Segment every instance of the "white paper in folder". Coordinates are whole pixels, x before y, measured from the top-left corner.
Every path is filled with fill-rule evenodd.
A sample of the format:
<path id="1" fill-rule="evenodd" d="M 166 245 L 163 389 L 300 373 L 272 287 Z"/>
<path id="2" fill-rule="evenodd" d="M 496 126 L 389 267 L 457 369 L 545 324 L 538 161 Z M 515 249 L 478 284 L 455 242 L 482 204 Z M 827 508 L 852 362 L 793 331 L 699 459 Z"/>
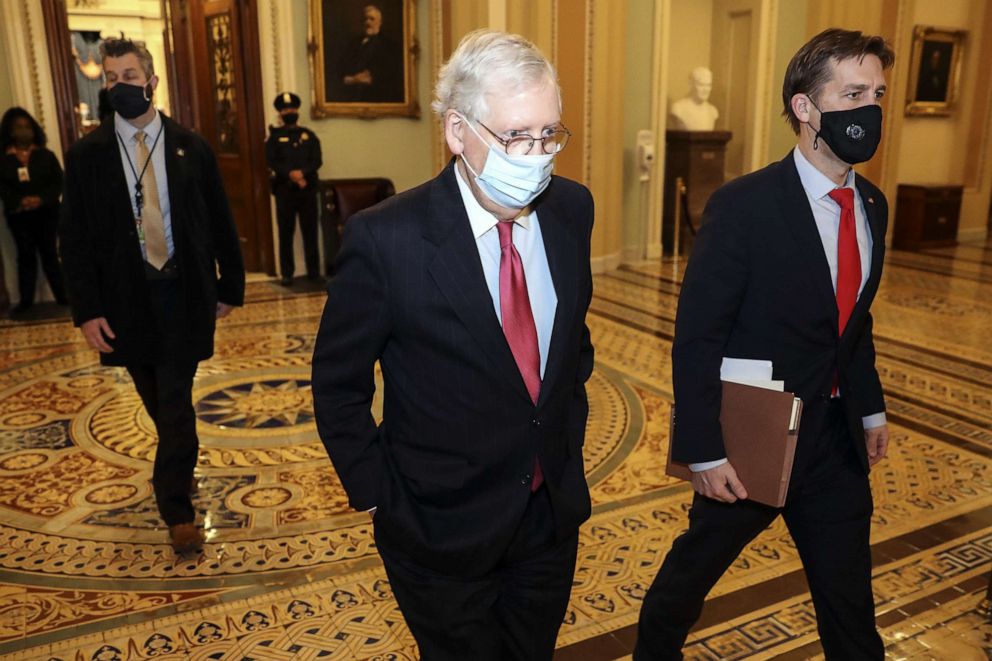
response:
<path id="1" fill-rule="evenodd" d="M 724 357 L 722 361 L 720 374 L 721 380 L 746 385 L 782 392 L 784 391 L 784 380 L 772 380 L 773 370 L 773 363 L 769 360 L 762 360 L 744 359 Z"/>

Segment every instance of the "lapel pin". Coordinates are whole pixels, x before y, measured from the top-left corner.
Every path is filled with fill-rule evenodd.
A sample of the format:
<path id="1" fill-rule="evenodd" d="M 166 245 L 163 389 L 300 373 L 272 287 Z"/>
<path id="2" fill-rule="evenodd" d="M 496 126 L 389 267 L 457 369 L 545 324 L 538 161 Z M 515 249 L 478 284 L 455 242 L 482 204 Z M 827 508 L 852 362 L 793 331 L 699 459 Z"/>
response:
<path id="1" fill-rule="evenodd" d="M 870 204 L 874 204 L 874 200 L 873 197 L 869 197 L 868 200 L 868 201 Z"/>
<path id="2" fill-rule="evenodd" d="M 185 150 L 182 148 L 177 148 L 176 152 L 177 156 L 182 157 L 186 156 L 185 155 Z"/>

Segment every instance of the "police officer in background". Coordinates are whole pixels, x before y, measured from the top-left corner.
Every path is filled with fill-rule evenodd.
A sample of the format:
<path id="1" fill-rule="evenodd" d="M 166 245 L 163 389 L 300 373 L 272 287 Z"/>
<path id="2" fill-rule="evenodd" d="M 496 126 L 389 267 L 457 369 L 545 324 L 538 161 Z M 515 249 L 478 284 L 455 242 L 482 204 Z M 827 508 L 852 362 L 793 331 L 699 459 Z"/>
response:
<path id="1" fill-rule="evenodd" d="M 270 135 L 266 142 L 266 161 L 272 173 L 272 190 L 275 197 L 280 247 L 281 285 L 292 285 L 295 268 L 293 246 L 293 240 L 297 215 L 299 215 L 308 280 L 321 281 L 317 237 L 317 222 L 318 204 L 317 195 L 318 171 L 322 163 L 320 143 L 313 131 L 298 125 L 301 98 L 292 92 L 283 92 L 276 97 L 274 105 L 280 114 L 282 126 L 270 126 Z"/>

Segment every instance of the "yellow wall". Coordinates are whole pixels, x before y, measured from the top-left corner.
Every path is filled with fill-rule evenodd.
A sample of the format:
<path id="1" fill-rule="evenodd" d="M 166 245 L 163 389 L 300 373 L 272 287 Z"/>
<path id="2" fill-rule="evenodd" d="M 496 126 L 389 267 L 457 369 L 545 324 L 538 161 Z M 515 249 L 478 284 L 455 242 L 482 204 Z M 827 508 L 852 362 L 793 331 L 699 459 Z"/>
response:
<path id="1" fill-rule="evenodd" d="M 648 200 L 649 182 L 638 181 L 640 173 L 636 146 L 637 132 L 642 129 L 652 130 L 651 106 L 653 41 L 655 0 L 628 0 L 625 25 L 626 33 L 624 37 L 626 65 L 624 69 L 623 114 L 624 133 L 623 140 L 623 240 L 625 259 L 638 259 L 643 257 L 641 247 L 644 240 L 644 214 L 648 213 Z M 663 166 L 657 162 L 651 176 L 657 177 L 662 176 Z M 656 146 L 660 137 L 655 136 Z"/>
<path id="2" fill-rule="evenodd" d="M 625 41 L 625 12 L 627 3 L 614 0 L 590 0 L 592 4 L 592 16 L 591 71 L 589 147 L 587 153 L 589 177 L 588 184 L 595 198 L 597 222 L 593 231 L 592 249 L 593 267 L 597 270 L 609 270 L 619 265 L 622 257 L 623 179 L 623 104 L 616 101 L 623 98 L 624 71 L 626 66 L 623 48 L 617 47 Z"/>
<path id="3" fill-rule="evenodd" d="M 686 97 L 690 91 L 689 81 L 692 70 L 699 66 L 711 67 L 711 51 L 713 15 L 713 0 L 671 0 L 670 56 L 667 62 L 669 77 L 669 90 L 667 96 L 667 110 L 673 101 Z M 721 123 L 726 115 L 726 108 L 719 107 Z"/>
<path id="4" fill-rule="evenodd" d="M 0 112 L 4 111 L 8 108 L 13 105 L 13 95 L 11 87 L 10 74 L 7 66 L 0 66 Z"/>
<path id="5" fill-rule="evenodd" d="M 796 136 L 786 120 L 779 114 L 783 108 L 782 94 L 782 83 L 787 66 L 793 55 L 805 42 L 808 36 L 805 30 L 808 0 L 790 0 L 779 3 L 779 11 L 775 28 L 776 37 L 773 56 L 774 62 L 769 84 L 772 110 L 769 117 L 768 157 L 772 160 L 779 160 L 796 145 Z"/>

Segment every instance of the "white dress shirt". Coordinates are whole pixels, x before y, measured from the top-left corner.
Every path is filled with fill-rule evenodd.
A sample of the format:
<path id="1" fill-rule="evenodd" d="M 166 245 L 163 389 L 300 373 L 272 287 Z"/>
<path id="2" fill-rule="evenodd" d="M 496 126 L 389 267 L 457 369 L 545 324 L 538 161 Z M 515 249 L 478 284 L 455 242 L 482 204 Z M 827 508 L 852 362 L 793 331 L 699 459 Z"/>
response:
<path id="1" fill-rule="evenodd" d="M 138 162 L 136 133 L 140 130 L 146 133 L 145 144 L 150 151 L 163 124 L 161 114 L 156 111 L 154 119 L 143 129 L 139 129 L 128 122 L 118 114 L 114 113 L 114 128 L 120 139 L 116 138 L 128 188 L 127 192 L 132 206 L 132 210 L 136 217 L 138 212 L 135 202 L 135 188 L 136 178 L 135 173 L 141 174 L 144 162 Z M 165 239 L 169 258 L 174 255 L 174 246 L 171 223 L 171 211 L 165 157 L 165 138 L 164 133 L 159 139 L 156 147 L 151 153 L 151 165 L 154 169 L 164 227 Z M 144 199 L 147 203 L 147 192 Z M 142 250 L 147 253 L 143 245 Z M 130 157 L 130 166 L 127 158 Z"/>
<path id="2" fill-rule="evenodd" d="M 557 305 L 557 297 L 549 266 L 537 211 L 532 211 L 528 214 L 515 219 L 512 236 L 514 245 L 522 261 L 531 308 L 536 328 L 540 355 L 540 373 L 543 380 Z M 497 317 L 502 325 L 499 289 L 499 274 L 501 251 L 497 227 L 498 219 L 481 206 L 456 165 L 455 172 L 459 188 L 477 245 L 486 281 Z"/>
<path id="3" fill-rule="evenodd" d="M 819 232 L 830 271 L 833 289 L 836 294 L 837 278 L 837 258 L 841 206 L 828 195 L 837 187 L 831 180 L 808 161 L 797 146 L 793 152 L 795 163 Z M 843 187 L 853 189 L 856 234 L 861 261 L 861 281 L 858 292 L 859 296 L 870 274 L 873 241 L 863 201 L 855 184 L 855 172 L 850 169 Z M 864 428 L 869 429 L 886 425 L 886 417 L 884 411 L 863 417 Z"/>
<path id="4" fill-rule="evenodd" d="M 853 169 L 849 170 L 843 186 L 838 186 L 808 161 L 797 146 L 793 152 L 793 157 L 819 233 L 829 267 L 833 289 L 836 294 L 838 260 L 837 254 L 841 207 L 828 194 L 836 188 L 849 188 L 853 189 L 856 234 L 861 261 L 861 282 L 859 288 L 859 296 L 870 274 L 873 241 L 862 199 L 855 184 L 855 174 Z M 880 427 L 886 424 L 886 416 L 883 411 L 862 418 L 864 429 Z M 713 461 L 689 464 L 690 470 L 700 472 L 727 463 L 727 458 Z"/>

